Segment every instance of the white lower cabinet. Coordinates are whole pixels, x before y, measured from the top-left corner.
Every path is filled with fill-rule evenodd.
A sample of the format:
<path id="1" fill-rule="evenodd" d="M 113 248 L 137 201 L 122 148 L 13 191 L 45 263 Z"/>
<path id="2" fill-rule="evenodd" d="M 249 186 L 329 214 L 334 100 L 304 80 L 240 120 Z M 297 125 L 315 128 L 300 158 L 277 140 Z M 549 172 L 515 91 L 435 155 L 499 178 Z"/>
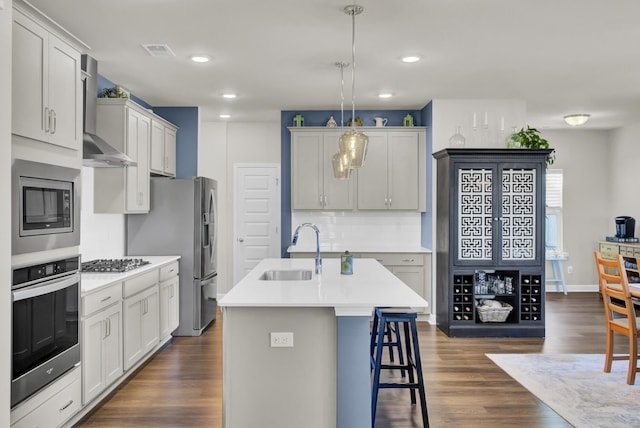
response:
<path id="1" fill-rule="evenodd" d="M 178 261 L 160 269 L 160 282 L 159 286 L 160 294 L 160 339 L 162 340 L 168 337 L 178 327 L 179 321 L 179 276 Z"/>
<path id="2" fill-rule="evenodd" d="M 124 322 L 126 327 L 124 331 L 124 371 L 128 370 L 136 364 L 139 360 L 159 343 L 159 317 L 158 286 L 156 285 L 148 288 L 140 293 L 125 299 L 124 304 Z"/>
<path id="3" fill-rule="evenodd" d="M 122 302 L 120 301 L 114 305 L 88 318 L 83 321 L 83 403 L 88 403 L 122 375 L 123 371 L 122 336 Z"/>
<path id="4" fill-rule="evenodd" d="M 122 283 L 118 282 L 83 297 L 82 344 L 83 404 L 87 403 L 97 396 L 121 376 L 123 372 L 122 309 Z"/>
<path id="5" fill-rule="evenodd" d="M 76 367 L 43 390 L 20 404 L 11 411 L 10 420 L 11 428 L 60 427 L 81 409 L 81 367 Z"/>

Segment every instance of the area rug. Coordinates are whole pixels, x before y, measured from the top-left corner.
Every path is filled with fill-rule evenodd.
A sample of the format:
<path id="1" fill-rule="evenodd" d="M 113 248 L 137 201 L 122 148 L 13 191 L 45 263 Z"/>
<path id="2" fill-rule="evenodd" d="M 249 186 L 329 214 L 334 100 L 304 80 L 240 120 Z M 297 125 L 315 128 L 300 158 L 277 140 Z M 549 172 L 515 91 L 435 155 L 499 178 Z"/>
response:
<path id="1" fill-rule="evenodd" d="M 576 427 L 640 427 L 640 375 L 634 385 L 626 385 L 627 361 L 614 361 L 611 373 L 603 373 L 604 355 L 584 354 L 485 354 L 497 365 L 572 425 Z"/>

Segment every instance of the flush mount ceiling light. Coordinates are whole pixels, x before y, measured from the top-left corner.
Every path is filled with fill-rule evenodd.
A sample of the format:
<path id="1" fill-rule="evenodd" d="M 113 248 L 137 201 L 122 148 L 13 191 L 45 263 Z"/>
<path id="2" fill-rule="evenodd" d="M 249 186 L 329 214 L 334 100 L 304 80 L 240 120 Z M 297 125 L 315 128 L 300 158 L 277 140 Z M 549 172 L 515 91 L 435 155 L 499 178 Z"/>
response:
<path id="1" fill-rule="evenodd" d="M 352 90 L 351 94 L 352 102 L 352 116 L 351 121 L 352 129 L 346 132 L 340 137 L 339 144 L 341 154 L 348 154 L 351 159 L 351 169 L 356 169 L 364 166 L 368 142 L 368 137 L 361 131 L 355 129 L 356 124 L 355 111 L 355 72 L 356 68 L 355 55 L 355 16 L 363 12 L 364 8 L 358 5 L 349 5 L 344 8 L 344 12 L 352 17 Z"/>
<path id="2" fill-rule="evenodd" d="M 226 99 L 234 99 L 238 96 L 236 94 L 232 93 L 226 93 L 221 96 Z"/>
<path id="3" fill-rule="evenodd" d="M 190 57 L 193 62 L 200 63 L 206 63 L 210 61 L 210 58 L 206 56 L 199 55 L 195 55 Z"/>
<path id="4" fill-rule="evenodd" d="M 228 119 L 232 116 L 228 114 L 221 114 L 220 113 L 219 118 L 224 119 Z"/>
<path id="5" fill-rule="evenodd" d="M 568 115 L 564 116 L 564 119 L 566 123 L 572 126 L 577 126 L 585 124 L 588 120 L 589 120 L 590 116 L 589 114 L 571 114 L 573 115 Z"/>
<path id="6" fill-rule="evenodd" d="M 391 98 L 393 95 L 390 93 L 381 93 L 377 96 L 380 98 L 385 99 Z"/>
<path id="7" fill-rule="evenodd" d="M 406 63 L 414 63 L 419 61 L 421 57 L 417 56 L 407 56 L 402 58 L 402 61 Z"/>

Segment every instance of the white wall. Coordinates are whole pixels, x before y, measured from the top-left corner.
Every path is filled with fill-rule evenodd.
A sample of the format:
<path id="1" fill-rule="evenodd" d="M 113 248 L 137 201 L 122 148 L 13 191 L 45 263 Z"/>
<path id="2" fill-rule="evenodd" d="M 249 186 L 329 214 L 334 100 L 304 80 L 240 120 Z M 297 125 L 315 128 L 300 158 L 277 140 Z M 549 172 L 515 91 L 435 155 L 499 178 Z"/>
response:
<path id="1" fill-rule="evenodd" d="M 569 260 L 563 263 L 568 291 L 590 289 L 597 290 L 597 277 L 593 255 L 599 241 L 615 233 L 613 217 L 622 213 L 611 203 L 619 198 L 611 193 L 611 180 L 617 169 L 616 162 L 611 156 L 613 131 L 606 131 L 570 129 L 554 131 L 550 130 L 540 132 L 542 137 L 548 140 L 551 147 L 556 149 L 556 161 L 550 168 L 563 169 L 563 250 L 569 253 Z M 568 273 L 568 266 L 573 266 L 573 274 Z M 640 220 L 640 209 L 635 211 Z M 640 208 L 640 201 L 636 201 L 636 207 Z M 640 150 L 635 150 L 636 160 Z M 550 273 L 550 265 L 546 269 Z M 635 179 L 640 178 L 639 172 Z"/>
<path id="2" fill-rule="evenodd" d="M 449 147 L 449 139 L 455 134 L 457 126 L 461 126 L 461 133 L 466 139 L 465 147 L 505 147 L 505 138 L 511 134 L 513 127 L 520 128 L 524 126 L 526 109 L 525 102 L 521 100 L 501 99 L 447 100 L 437 99 L 432 101 L 433 125 L 432 123 L 433 152 Z M 475 113 L 476 119 L 476 131 L 473 130 L 473 119 Z M 485 113 L 487 121 L 487 128 L 485 128 Z"/>
<path id="3" fill-rule="evenodd" d="M 280 164 L 281 156 L 280 122 L 242 123 L 203 122 L 200 126 L 200 133 L 198 147 L 198 175 L 214 178 L 218 181 L 218 272 L 218 293 L 226 293 L 233 285 L 233 255 L 235 242 L 234 235 L 234 215 L 233 211 L 234 197 L 233 166 L 237 163 L 273 163 Z"/>
<path id="4" fill-rule="evenodd" d="M 11 281 L 11 241 L 10 237 L 11 219 L 11 209 L 1 209 L 0 214 L 0 283 L 4 285 L 0 294 L 0 337 L 5 345 L 0 347 L 0 384 L 5 386 L 0 389 L 0 426 L 9 426 L 10 416 L 10 403 L 11 333 L 11 291 L 8 285 Z M 0 63 L 0 93 L 4 94 L 0 99 L 0 147 L 4 148 L 4 155 L 0 157 L 0 200 L 11 201 L 11 154 L 11 103 L 12 41 L 12 0 L 4 0 L 4 9 L 0 8 L 0 58 L 4 58 Z"/>
<path id="5" fill-rule="evenodd" d="M 612 217 L 620 215 L 628 215 L 636 218 L 636 237 L 640 236 L 640 193 L 636 187 L 640 180 L 640 169 L 639 165 L 640 157 L 640 124 L 614 130 L 608 149 L 610 169 L 609 179 L 606 183 L 610 197 L 608 201 Z M 609 218 L 610 222 L 609 234 L 614 234 L 613 218 Z"/>
<path id="6" fill-rule="evenodd" d="M 81 178 L 82 185 L 81 196 L 81 234 L 80 253 L 83 261 L 87 261 L 100 258 L 121 258 L 125 253 L 125 214 L 97 214 L 93 212 L 94 194 L 94 168 L 83 167 Z"/>

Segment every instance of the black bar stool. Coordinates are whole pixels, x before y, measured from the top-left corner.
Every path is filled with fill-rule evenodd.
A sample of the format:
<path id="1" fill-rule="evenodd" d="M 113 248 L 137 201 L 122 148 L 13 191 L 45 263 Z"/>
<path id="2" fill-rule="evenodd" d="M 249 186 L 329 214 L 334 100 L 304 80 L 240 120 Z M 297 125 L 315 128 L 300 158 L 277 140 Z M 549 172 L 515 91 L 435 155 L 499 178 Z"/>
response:
<path id="1" fill-rule="evenodd" d="M 389 358 L 392 363 L 395 362 L 394 355 L 394 347 L 397 351 L 400 365 L 405 366 L 400 331 L 398 322 L 390 322 L 385 325 L 384 333 L 386 340 L 381 341 L 379 346 L 388 347 Z M 371 370 L 374 370 L 376 348 L 378 344 L 378 329 L 379 321 L 378 312 L 375 311 L 371 330 L 370 351 Z M 401 375 L 404 379 L 406 370 L 401 368 Z M 386 308 L 377 308 L 381 310 Z"/>
<path id="2" fill-rule="evenodd" d="M 398 389 L 410 389 L 411 404 L 416 405 L 416 388 L 419 394 L 423 424 L 425 428 L 429 426 L 423 375 L 421 363 L 416 321 L 418 313 L 408 308 L 384 308 L 380 307 L 375 309 L 373 325 L 371 350 L 374 356 L 372 357 L 373 369 L 372 398 L 372 427 L 375 426 L 376 407 L 379 389 L 391 388 Z M 382 364 L 382 352 L 390 335 L 384 333 L 390 324 L 394 325 L 399 343 L 399 330 L 398 326 L 402 325 L 404 332 L 404 356 L 401 345 L 397 346 L 400 353 L 400 364 Z M 409 381 L 397 383 L 387 382 L 380 382 L 381 370 L 392 370 L 399 369 L 408 372 Z"/>

